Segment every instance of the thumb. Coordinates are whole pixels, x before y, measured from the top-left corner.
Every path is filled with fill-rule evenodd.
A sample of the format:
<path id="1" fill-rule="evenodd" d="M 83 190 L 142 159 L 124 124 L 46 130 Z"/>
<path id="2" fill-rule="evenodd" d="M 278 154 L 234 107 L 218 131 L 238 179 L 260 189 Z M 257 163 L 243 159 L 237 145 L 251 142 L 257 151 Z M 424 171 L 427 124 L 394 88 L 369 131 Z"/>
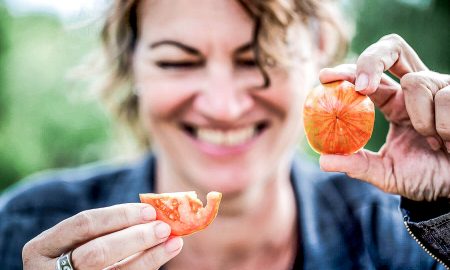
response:
<path id="1" fill-rule="evenodd" d="M 320 160 L 319 159 L 321 170 L 329 172 L 342 172 L 353 178 L 356 178 L 372 184 L 381 189 L 386 191 L 385 182 L 386 171 L 381 157 L 379 154 L 363 149 L 351 155 L 321 155 Z"/>

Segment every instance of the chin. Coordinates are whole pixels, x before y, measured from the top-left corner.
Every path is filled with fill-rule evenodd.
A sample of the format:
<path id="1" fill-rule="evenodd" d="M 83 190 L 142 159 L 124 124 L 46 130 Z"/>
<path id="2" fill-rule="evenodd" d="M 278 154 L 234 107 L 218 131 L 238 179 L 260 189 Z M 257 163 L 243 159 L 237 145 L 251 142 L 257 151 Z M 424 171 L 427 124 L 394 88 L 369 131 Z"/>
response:
<path id="1" fill-rule="evenodd" d="M 217 191 L 227 195 L 237 194 L 246 192 L 259 182 L 262 182 L 261 170 L 257 170 L 260 172 L 256 173 L 250 168 L 246 168 L 243 166 L 237 166 L 237 168 L 219 168 L 215 170 L 209 170 L 201 175 L 196 175 L 198 176 L 192 179 L 195 181 L 195 186 L 201 187 L 202 190 L 203 188 L 206 192 L 211 191 Z"/>

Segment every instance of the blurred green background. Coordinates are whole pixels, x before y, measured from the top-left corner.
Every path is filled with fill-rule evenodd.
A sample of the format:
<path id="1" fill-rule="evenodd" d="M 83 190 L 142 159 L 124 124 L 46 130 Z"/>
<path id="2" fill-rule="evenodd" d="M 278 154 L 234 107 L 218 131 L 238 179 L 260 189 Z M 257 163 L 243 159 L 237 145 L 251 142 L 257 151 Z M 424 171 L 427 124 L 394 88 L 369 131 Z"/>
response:
<path id="1" fill-rule="evenodd" d="M 0 192 L 25 176 L 37 171 L 50 168 L 70 167 L 110 157 L 121 147 L 116 143 L 111 121 L 96 99 L 89 95 L 86 83 L 68 79 L 67 74 L 75 66 L 81 63 L 86 54 L 97 45 L 98 23 L 89 22 L 89 16 L 84 17 L 79 14 L 68 19 L 43 10 L 23 12 L 16 12 L 0 0 Z M 368 46 L 385 34 L 397 33 L 407 40 L 431 69 L 445 73 L 450 73 L 450 30 L 450 6 L 447 0 L 374 0 L 370 1 L 348 0 L 343 2 L 356 19 L 356 35 L 351 47 L 352 53 L 359 54 Z M 376 150 L 382 145 L 387 131 L 387 124 L 378 112 L 374 135 L 368 145 L 369 149 Z M 313 158 L 318 157 L 307 150 Z"/>

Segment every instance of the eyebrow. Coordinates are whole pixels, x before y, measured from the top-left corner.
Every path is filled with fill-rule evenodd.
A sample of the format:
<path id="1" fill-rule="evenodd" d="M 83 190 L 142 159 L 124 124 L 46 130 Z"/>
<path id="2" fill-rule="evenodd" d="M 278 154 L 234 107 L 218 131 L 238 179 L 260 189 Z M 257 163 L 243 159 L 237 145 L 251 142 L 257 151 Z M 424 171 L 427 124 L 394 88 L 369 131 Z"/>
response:
<path id="1" fill-rule="evenodd" d="M 252 49 L 253 49 L 254 44 L 253 42 L 249 42 L 247 43 L 246 43 L 242 45 L 236 49 L 234 54 L 237 55 L 248 51 Z"/>
<path id="2" fill-rule="evenodd" d="M 192 47 L 173 40 L 163 40 L 151 44 L 150 47 L 151 48 L 153 49 L 163 45 L 169 45 L 177 47 L 190 54 L 198 56 L 201 56 L 201 52 L 196 49 Z"/>
<path id="3" fill-rule="evenodd" d="M 201 55 L 200 51 L 192 47 L 174 40 L 163 40 L 151 44 L 149 47 L 153 49 L 164 45 L 169 45 L 177 47 L 190 54 L 198 56 L 202 56 Z M 234 54 L 236 55 L 241 54 L 248 51 L 252 49 L 254 45 L 251 41 L 242 45 L 235 50 Z"/>

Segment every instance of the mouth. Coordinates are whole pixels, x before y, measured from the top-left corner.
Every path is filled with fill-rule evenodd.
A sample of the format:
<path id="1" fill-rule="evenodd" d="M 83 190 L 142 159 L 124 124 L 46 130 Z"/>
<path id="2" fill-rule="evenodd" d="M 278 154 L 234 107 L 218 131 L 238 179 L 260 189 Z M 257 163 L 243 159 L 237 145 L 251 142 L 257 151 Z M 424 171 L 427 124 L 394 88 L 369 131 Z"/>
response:
<path id="1" fill-rule="evenodd" d="M 181 125 L 184 132 L 188 134 L 191 137 L 201 142 L 213 145 L 230 147 L 242 145 L 252 140 L 261 134 L 269 127 L 269 123 L 266 121 L 262 121 L 252 124 L 237 128 L 229 129 L 208 128 L 195 126 L 195 125 L 184 123 Z"/>

